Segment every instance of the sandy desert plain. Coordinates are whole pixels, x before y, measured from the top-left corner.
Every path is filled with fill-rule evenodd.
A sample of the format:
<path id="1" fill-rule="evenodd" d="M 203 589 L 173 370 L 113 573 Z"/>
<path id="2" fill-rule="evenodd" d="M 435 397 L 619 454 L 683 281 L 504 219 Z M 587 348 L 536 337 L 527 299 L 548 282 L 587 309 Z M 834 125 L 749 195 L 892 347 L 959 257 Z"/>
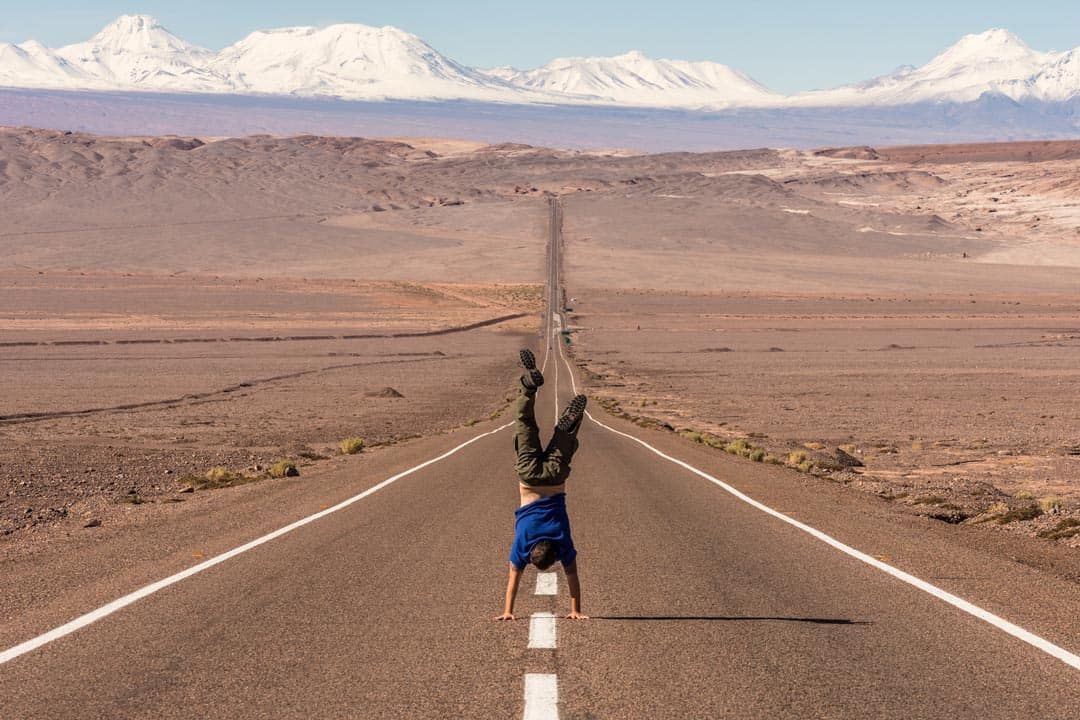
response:
<path id="1" fill-rule="evenodd" d="M 1068 553 L 1080 540 L 1080 255 L 1080 142 L 654 154 L 583 152 L 429 139 L 373 140 L 329 137 L 109 138 L 23 128 L 0 129 L 0 366 L 0 556 L 9 558 L 95 534 L 112 533 L 235 497 L 258 483 L 215 489 L 198 487 L 212 467 L 259 479 L 281 458 L 295 461 L 302 477 L 259 482 L 303 482 L 340 458 L 339 441 L 358 435 L 375 454 L 390 444 L 487 419 L 503 411 L 515 380 L 514 350 L 540 330 L 549 197 L 558 196 L 564 207 L 564 269 L 573 359 L 584 370 L 590 394 L 611 412 L 734 452 L 789 465 L 792 482 L 835 483 L 879 496 L 889 507 L 1003 537 L 1023 536 Z"/>

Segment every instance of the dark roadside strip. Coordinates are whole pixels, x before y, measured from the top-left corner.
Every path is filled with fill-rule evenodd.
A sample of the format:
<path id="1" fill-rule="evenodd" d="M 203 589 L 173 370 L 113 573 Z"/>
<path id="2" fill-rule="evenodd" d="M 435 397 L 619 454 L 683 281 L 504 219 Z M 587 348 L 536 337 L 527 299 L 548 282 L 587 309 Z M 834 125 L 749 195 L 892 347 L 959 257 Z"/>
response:
<path id="1" fill-rule="evenodd" d="M 192 393 L 174 398 L 91 408 L 32 413 L 20 413 L 8 415 L 0 415 L 0 426 L 21 424 L 74 417 L 82 417 L 99 414 L 169 408 L 195 402 L 201 402 L 227 396 L 238 391 L 302 377 L 351 368 L 393 364 L 426 362 L 444 360 L 449 357 L 441 352 L 436 351 L 422 357 L 414 357 L 410 359 L 386 360 L 329 365 L 324 367 L 245 381 L 222 389 L 199 393 Z"/>
<path id="2" fill-rule="evenodd" d="M 271 342 L 300 342 L 369 339 L 391 339 L 432 337 L 464 332 L 495 325 L 529 316 L 529 313 L 515 313 L 463 325 L 435 330 L 378 334 L 263 336 L 241 336 L 221 338 L 177 338 L 165 339 L 161 338 L 139 339 L 100 340 L 30 341 L 0 342 L 0 348 L 31 347 L 71 347 L 86 346 L 208 343 Z"/>

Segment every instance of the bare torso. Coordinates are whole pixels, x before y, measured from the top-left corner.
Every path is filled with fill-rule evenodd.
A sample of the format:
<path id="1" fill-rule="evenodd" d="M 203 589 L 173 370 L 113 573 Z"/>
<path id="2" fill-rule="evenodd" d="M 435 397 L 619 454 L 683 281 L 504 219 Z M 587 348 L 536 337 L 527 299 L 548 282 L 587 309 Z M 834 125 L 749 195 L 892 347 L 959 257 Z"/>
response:
<path id="1" fill-rule="evenodd" d="M 565 484 L 549 486 L 529 486 L 519 483 L 520 499 L 520 505 L 524 506 L 539 499 L 565 492 Z"/>

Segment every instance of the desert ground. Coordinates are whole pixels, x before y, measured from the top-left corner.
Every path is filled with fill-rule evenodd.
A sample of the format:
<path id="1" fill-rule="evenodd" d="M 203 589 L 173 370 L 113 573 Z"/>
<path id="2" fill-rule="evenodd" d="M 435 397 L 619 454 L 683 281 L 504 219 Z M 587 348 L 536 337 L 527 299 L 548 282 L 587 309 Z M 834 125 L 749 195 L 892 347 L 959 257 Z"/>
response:
<path id="1" fill-rule="evenodd" d="M 675 153 L 584 152 L 430 139 L 101 137 L 22 128 L 0 130 L 0 355 L 6 391 L 0 405 L 0 530 L 6 553 L 167 511 L 202 492 L 207 471 L 221 466 L 244 481 L 266 477 L 266 467 L 286 457 L 304 467 L 331 459 L 344 437 L 363 437 L 371 452 L 415 436 L 440 432 L 501 413 L 514 383 L 514 349 L 540 331 L 548 198 L 558 196 L 564 206 L 564 275 L 571 354 L 590 380 L 588 389 L 609 411 L 704 442 L 803 466 L 798 478 L 873 493 L 899 511 L 978 527 L 971 532 L 1052 533 L 1065 519 L 1080 518 L 1080 373 L 1080 143 Z M 1066 531 L 1054 544 L 1080 543 Z"/>

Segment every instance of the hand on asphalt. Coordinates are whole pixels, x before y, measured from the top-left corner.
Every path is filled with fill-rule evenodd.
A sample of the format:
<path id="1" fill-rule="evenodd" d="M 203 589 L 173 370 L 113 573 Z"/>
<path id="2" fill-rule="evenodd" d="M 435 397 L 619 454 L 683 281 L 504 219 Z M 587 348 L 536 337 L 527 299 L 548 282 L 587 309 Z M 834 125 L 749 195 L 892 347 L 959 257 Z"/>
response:
<path id="1" fill-rule="evenodd" d="M 505 613 L 500 615 L 493 618 L 494 621 L 498 621 L 515 620 L 515 616 L 511 613 Z"/>
<path id="2" fill-rule="evenodd" d="M 586 620 L 590 617 L 586 615 L 579 612 L 573 612 L 573 611 L 566 615 L 566 619 L 579 620 Z"/>

